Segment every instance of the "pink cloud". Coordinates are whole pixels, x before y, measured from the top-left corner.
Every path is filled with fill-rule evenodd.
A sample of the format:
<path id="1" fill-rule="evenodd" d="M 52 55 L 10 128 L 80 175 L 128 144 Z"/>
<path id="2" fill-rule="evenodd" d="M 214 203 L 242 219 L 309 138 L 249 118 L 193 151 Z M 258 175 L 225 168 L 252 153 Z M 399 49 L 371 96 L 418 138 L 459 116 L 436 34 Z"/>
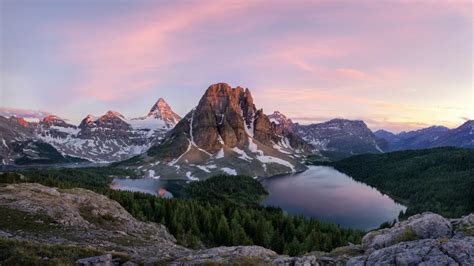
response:
<path id="1" fill-rule="evenodd" d="M 191 28 L 198 24 L 211 20 L 217 20 L 225 17 L 232 13 L 240 12 L 246 9 L 252 3 L 238 2 L 226 2 L 200 1 L 182 5 L 171 6 L 167 9 L 160 9 L 154 10 L 146 15 L 140 14 L 125 21 L 118 20 L 107 25 L 86 24 L 68 25 L 62 33 L 68 38 L 60 55 L 60 60 L 78 67 L 82 73 L 83 79 L 73 90 L 87 96 L 106 101 L 128 98 L 130 93 L 137 93 L 149 90 L 154 87 L 158 86 L 166 75 L 166 67 L 176 63 L 191 60 L 200 48 L 187 45 L 185 49 L 177 51 L 174 46 L 179 41 L 173 35 L 178 32 Z"/>
<path id="2" fill-rule="evenodd" d="M 461 2 L 439 3 L 385 2 L 363 1 L 350 8 L 326 8 L 334 3 L 322 1 L 307 2 L 303 1 L 251 1 L 198 1 L 177 3 L 158 9 L 141 10 L 126 18 L 118 18 L 105 24 L 80 22 L 64 25 L 61 33 L 67 38 L 59 52 L 59 60 L 78 69 L 79 84 L 73 84 L 73 92 L 102 101 L 123 101 L 173 81 L 183 73 L 193 75 L 195 79 L 183 77 L 184 82 L 194 87 L 196 77 L 202 74 L 208 83 L 217 82 L 206 78 L 219 78 L 223 75 L 240 78 L 243 86 L 247 86 L 250 80 L 268 89 L 255 88 L 263 101 L 272 103 L 275 108 L 296 103 L 300 106 L 335 110 L 330 115 L 359 113 L 359 117 L 367 117 L 370 112 L 379 112 L 378 121 L 390 116 L 394 117 L 389 123 L 411 123 L 406 126 L 414 127 L 408 118 L 401 118 L 400 113 L 417 112 L 424 107 L 414 108 L 411 97 L 404 100 L 389 97 L 391 89 L 394 93 L 407 90 L 408 86 L 428 87 L 427 83 L 415 82 L 414 77 L 419 78 L 421 70 L 429 74 L 425 80 L 432 80 L 431 65 L 424 65 L 416 57 L 423 53 L 427 43 L 439 43 L 437 18 L 453 13 L 472 20 L 472 12 L 466 12 L 471 5 Z M 196 73 L 180 72 L 182 66 L 193 65 Z M 284 24 L 285 20 L 299 22 L 299 28 Z M 229 37 L 229 47 L 221 40 L 222 36 Z M 309 27 L 304 21 L 318 21 Z M 428 121 L 429 115 L 418 118 Z M 322 27 L 313 32 L 310 27 Z M 431 54 L 427 53 L 425 58 L 431 58 Z M 214 76 L 208 73 L 220 72 Z"/>

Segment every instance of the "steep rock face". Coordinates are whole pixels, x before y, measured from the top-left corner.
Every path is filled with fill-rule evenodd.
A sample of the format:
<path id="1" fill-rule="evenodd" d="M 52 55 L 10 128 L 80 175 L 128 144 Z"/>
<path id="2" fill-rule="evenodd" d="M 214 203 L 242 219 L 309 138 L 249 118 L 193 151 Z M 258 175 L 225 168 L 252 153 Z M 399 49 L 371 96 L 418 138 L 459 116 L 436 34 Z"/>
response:
<path id="1" fill-rule="evenodd" d="M 235 174 L 243 174 L 253 176 L 266 176 L 303 170 L 305 167 L 299 162 L 306 151 L 297 147 L 293 147 L 286 141 L 286 145 L 282 145 L 285 136 L 279 135 L 266 115 L 255 107 L 250 91 L 241 87 L 233 88 L 224 83 L 219 83 L 210 86 L 200 100 L 197 106 L 186 115 L 167 136 L 163 142 L 150 149 L 147 154 L 141 156 L 142 161 L 131 165 L 146 171 L 160 173 L 162 178 L 184 178 L 195 180 L 220 173 Z"/>
<path id="2" fill-rule="evenodd" d="M 329 151 L 335 151 L 350 154 L 348 155 L 367 153 L 381 153 L 386 144 L 385 142 L 376 137 L 363 121 L 356 121 L 341 119 L 334 119 L 327 122 L 316 124 L 307 125 L 293 124 L 293 131 L 318 150 Z"/>
<path id="3" fill-rule="evenodd" d="M 117 112 L 109 111 L 98 118 L 90 115 L 84 118 L 78 126 L 72 125 L 57 116 L 51 115 L 45 117 L 38 123 L 30 123 L 20 118 L 0 119 L 0 128 L 3 128 L 5 144 L 0 149 L 0 153 L 3 160 L 2 164 L 14 164 L 16 158 L 22 157 L 23 151 L 31 150 L 35 145 L 22 143 L 26 141 L 33 144 L 37 142 L 45 144 L 50 151 L 55 150 L 59 157 L 75 157 L 98 163 L 105 163 L 123 160 L 142 153 L 154 144 L 159 143 L 164 136 L 181 118 L 174 113 L 166 102 L 161 98 L 153 106 L 146 117 L 129 119 Z M 15 149 L 11 148 L 6 146 L 15 146 Z M 34 160 L 39 163 L 42 161 Z"/>
<path id="4" fill-rule="evenodd" d="M 248 120 L 250 124 L 255 108 L 253 104 L 253 100 L 248 90 L 238 87 L 233 89 L 227 84 L 221 83 L 210 86 L 200 101 L 198 105 L 192 113 L 192 137 L 198 146 L 210 153 L 215 153 L 222 148 L 222 145 L 233 147 L 237 146 L 242 147 L 248 142 L 245 129 Z"/>

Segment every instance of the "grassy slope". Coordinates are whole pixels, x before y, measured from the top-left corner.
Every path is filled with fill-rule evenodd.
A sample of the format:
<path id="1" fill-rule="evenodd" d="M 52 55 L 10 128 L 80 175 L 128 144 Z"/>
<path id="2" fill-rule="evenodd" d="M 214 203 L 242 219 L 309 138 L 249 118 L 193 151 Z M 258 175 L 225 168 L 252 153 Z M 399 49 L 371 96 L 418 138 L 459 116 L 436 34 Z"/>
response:
<path id="1" fill-rule="evenodd" d="M 449 217 L 457 217 L 474 211 L 474 149 L 448 148 L 437 148 L 424 150 L 412 150 L 381 154 L 371 154 L 355 156 L 328 164 L 358 180 L 375 187 L 381 191 L 403 202 L 408 205 L 407 215 L 427 211 L 433 211 Z"/>

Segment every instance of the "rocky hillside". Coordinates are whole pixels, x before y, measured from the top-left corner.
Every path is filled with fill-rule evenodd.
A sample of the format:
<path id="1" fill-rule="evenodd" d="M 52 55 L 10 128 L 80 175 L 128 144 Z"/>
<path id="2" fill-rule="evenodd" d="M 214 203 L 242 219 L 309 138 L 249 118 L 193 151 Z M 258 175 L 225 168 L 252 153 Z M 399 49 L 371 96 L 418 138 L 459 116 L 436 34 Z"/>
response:
<path id="1" fill-rule="evenodd" d="M 421 149 L 438 147 L 449 146 L 455 147 L 474 148 L 474 120 L 469 120 L 457 128 L 451 129 L 441 126 L 434 126 L 413 131 L 403 132 L 396 134 L 383 130 L 376 131 L 375 135 L 380 138 L 385 140 L 388 144 L 388 151 L 392 151 L 412 149 Z"/>
<path id="2" fill-rule="evenodd" d="M 213 263 L 223 264 L 236 263 L 251 265 L 257 264 L 276 265 L 460 265 L 474 265 L 474 214 L 458 219 L 449 220 L 432 213 L 425 213 L 413 216 L 402 222 L 396 224 L 391 228 L 372 231 L 365 236 L 361 245 L 350 245 L 336 249 L 329 253 L 313 252 L 301 257 L 288 257 L 257 246 L 220 247 L 200 250 L 189 250 L 176 244 L 175 240 L 162 225 L 138 221 L 123 209 L 118 203 L 103 196 L 84 189 L 76 189 L 62 190 L 29 183 L 7 185 L 0 187 L 0 207 L 3 217 L 0 221 L 0 240 L 5 241 L 31 241 L 37 245 L 58 244 L 64 247 L 91 247 L 96 248 L 105 254 L 112 251 L 125 253 L 131 261 L 139 263 L 165 262 L 170 265 L 193 265 Z M 98 257 L 80 259 L 77 263 L 99 262 L 113 263 L 111 254 Z M 50 258 L 41 258 L 46 261 Z"/>
<path id="3" fill-rule="evenodd" d="M 184 256 L 190 252 L 186 249 L 177 245 L 175 240 L 162 225 L 137 221 L 116 202 L 111 200 L 104 196 L 82 189 L 61 190 L 31 183 L 6 185 L 0 188 L 0 207 L 3 217 L 1 222 L 0 235 L 14 240 L 29 240 L 46 244 L 57 244 L 99 247 L 106 250 L 113 250 L 127 253 L 135 260 L 155 261 Z"/>
<path id="4" fill-rule="evenodd" d="M 163 138 L 165 134 L 179 122 L 180 118 L 161 97 L 152 107 L 147 115 L 143 117 L 128 119 L 118 112 L 110 111 L 96 119 L 92 114 L 84 118 L 77 127 L 54 115 L 47 116 L 37 123 L 28 122 L 20 118 L 0 118 L 0 129 L 2 133 L 2 147 L 0 151 L 4 164 L 13 164 L 18 159 L 24 157 L 23 153 L 32 149 L 26 144 L 18 144 L 25 141 L 35 143 L 39 142 L 48 145 L 50 149 L 54 150 L 63 157 L 72 157 L 81 158 L 93 162 L 103 163 L 123 160 L 144 152 Z"/>
<path id="5" fill-rule="evenodd" d="M 240 87 L 232 88 L 226 83 L 218 83 L 210 86 L 200 100 L 197 106 L 190 111 L 167 135 L 163 142 L 151 148 L 146 154 L 134 159 L 133 163 L 129 165 L 145 171 L 151 177 L 159 177 L 154 173 L 158 173 L 163 178 L 183 178 L 191 180 L 196 180 L 214 175 L 218 173 L 226 173 L 232 175 L 240 174 L 250 176 L 261 177 L 306 170 L 305 166 L 301 163 L 303 156 L 309 152 L 303 141 L 298 139 L 289 132 L 277 130 L 266 115 L 254 105 L 253 99 L 249 90 Z"/>

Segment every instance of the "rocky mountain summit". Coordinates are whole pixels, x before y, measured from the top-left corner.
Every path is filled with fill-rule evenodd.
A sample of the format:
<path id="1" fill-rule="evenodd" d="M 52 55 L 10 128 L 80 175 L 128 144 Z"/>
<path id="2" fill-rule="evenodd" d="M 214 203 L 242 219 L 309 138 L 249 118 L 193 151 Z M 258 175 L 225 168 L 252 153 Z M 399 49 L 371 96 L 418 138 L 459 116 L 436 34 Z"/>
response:
<path id="1" fill-rule="evenodd" d="M 84 189 L 58 189 L 30 183 L 11 184 L 0 187 L 0 207 L 3 218 L 0 224 L 0 238 L 21 241 L 30 241 L 40 244 L 57 244 L 81 247 L 95 247 L 106 253 L 114 251 L 124 253 L 135 263 L 154 263 L 159 262 L 171 265 L 227 264 L 238 263 L 249 265 L 261 264 L 270 265 L 474 265 L 474 213 L 458 219 L 448 219 L 433 213 L 418 214 L 396 224 L 391 228 L 377 230 L 370 232 L 364 237 L 361 245 L 350 245 L 338 248 L 328 253 L 314 251 L 301 257 L 291 257 L 277 254 L 273 251 L 257 246 L 218 247 L 209 249 L 191 250 L 178 245 L 175 240 L 162 225 L 137 221 L 116 202 L 106 197 Z M 112 255 L 81 259 L 77 263 L 97 262 L 112 263 Z"/>
<path id="2" fill-rule="evenodd" d="M 457 128 L 451 129 L 441 126 L 434 126 L 413 131 L 403 132 L 395 134 L 385 130 L 379 130 L 374 133 L 377 137 L 385 140 L 388 144 L 388 151 L 393 151 L 411 149 L 422 149 L 447 146 L 470 148 L 474 148 L 474 120 L 469 120 Z"/>
<path id="3" fill-rule="evenodd" d="M 149 176 L 158 178 L 153 173 L 159 173 L 164 178 L 186 178 L 192 180 L 196 180 L 220 173 L 235 175 L 239 174 L 262 177 L 305 170 L 305 166 L 300 162 L 305 154 L 309 152 L 303 141 L 289 132 L 277 130 L 266 115 L 254 105 L 253 99 L 249 90 L 238 87 L 234 88 L 224 83 L 218 83 L 210 86 L 195 107 L 171 130 L 160 144 L 156 145 L 129 166 L 139 168 L 148 173 Z"/>
<path id="4" fill-rule="evenodd" d="M 37 123 L 29 122 L 19 118 L 8 118 L 0 117 L 0 129 L 2 133 L 2 148 L 0 148 L 0 156 L 4 164 L 14 164 L 16 160 L 25 156 L 25 151 L 33 150 L 23 143 L 40 143 L 40 145 L 47 145 L 49 150 L 65 158 L 78 158 L 93 162 L 104 163 L 123 160 L 144 152 L 153 145 L 161 141 L 165 134 L 179 122 L 180 118 L 161 97 L 152 107 L 147 116 L 130 119 L 115 111 L 109 111 L 105 114 L 97 118 L 91 115 L 86 116 L 78 126 L 70 124 L 57 116 L 49 115 L 45 117 Z M 55 162 L 64 162 L 63 159 Z"/>
<path id="5" fill-rule="evenodd" d="M 155 105 L 153 106 L 147 116 L 143 118 L 138 118 L 144 120 L 148 118 L 152 118 L 157 119 L 164 121 L 167 126 L 168 124 L 168 127 L 174 127 L 181 119 L 181 117 L 175 113 L 173 111 L 163 98 L 159 98 Z"/>

